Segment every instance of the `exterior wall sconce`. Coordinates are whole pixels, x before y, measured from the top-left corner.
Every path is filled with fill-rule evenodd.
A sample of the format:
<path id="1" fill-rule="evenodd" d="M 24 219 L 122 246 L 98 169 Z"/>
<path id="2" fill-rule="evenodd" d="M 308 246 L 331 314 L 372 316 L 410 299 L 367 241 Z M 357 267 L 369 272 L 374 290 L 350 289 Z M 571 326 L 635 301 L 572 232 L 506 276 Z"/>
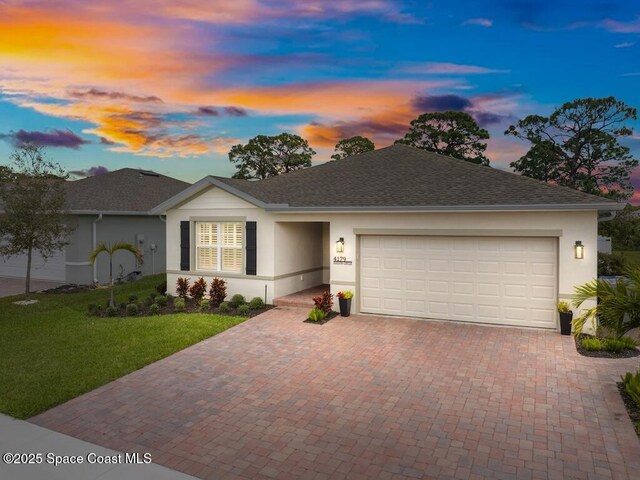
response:
<path id="1" fill-rule="evenodd" d="M 575 256 L 576 259 L 583 259 L 584 257 L 584 246 L 581 241 L 576 241 L 574 246 Z"/>
<path id="2" fill-rule="evenodd" d="M 343 253 L 344 251 L 344 238 L 342 237 L 340 237 L 338 241 L 336 243 L 336 253 Z"/>

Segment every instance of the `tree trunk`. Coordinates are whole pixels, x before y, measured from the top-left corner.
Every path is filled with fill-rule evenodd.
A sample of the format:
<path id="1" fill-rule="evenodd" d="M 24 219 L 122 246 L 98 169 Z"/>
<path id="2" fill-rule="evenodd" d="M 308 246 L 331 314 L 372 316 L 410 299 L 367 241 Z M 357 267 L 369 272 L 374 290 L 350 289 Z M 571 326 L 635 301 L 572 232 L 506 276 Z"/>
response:
<path id="1" fill-rule="evenodd" d="M 28 250 L 28 258 L 26 275 L 25 296 L 25 300 L 28 301 L 30 300 L 30 283 L 31 277 L 32 255 L 32 247 L 30 246 Z"/>
<path id="2" fill-rule="evenodd" d="M 110 262 L 109 277 L 110 299 L 110 307 L 111 307 L 115 308 L 114 295 L 113 275 L 112 274 L 112 253 L 110 253 L 109 264 Z"/>

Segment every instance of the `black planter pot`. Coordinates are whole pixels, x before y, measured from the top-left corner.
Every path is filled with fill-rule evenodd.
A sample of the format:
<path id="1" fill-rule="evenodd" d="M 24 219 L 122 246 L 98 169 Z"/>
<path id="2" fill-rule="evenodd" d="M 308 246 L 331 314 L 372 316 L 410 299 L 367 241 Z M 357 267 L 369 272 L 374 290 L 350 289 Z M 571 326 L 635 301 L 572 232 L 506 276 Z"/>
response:
<path id="1" fill-rule="evenodd" d="M 561 335 L 571 335 L 572 326 L 571 324 L 573 316 L 573 312 L 559 312 L 560 319 Z"/>
<path id="2" fill-rule="evenodd" d="M 338 298 L 339 302 L 340 312 L 341 316 L 346 317 L 350 316 L 351 303 L 352 299 Z"/>

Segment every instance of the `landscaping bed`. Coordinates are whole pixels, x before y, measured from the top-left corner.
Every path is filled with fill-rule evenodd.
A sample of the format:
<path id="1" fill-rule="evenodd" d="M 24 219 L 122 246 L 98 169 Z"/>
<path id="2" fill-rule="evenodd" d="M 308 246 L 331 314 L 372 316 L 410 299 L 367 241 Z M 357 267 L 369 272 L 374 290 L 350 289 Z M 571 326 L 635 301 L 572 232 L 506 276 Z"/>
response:
<path id="1" fill-rule="evenodd" d="M 129 295 L 126 302 L 117 302 L 110 300 L 104 308 L 99 304 L 92 303 L 88 305 L 88 315 L 99 317 L 126 317 L 151 316 L 181 313 L 208 313 L 232 316 L 236 315 L 250 317 L 257 315 L 273 307 L 265 304 L 262 298 L 256 296 L 248 302 L 242 294 L 235 294 L 227 301 L 227 285 L 225 280 L 217 278 L 212 279 L 209 291 L 207 292 L 208 283 L 201 277 L 192 284 L 190 278 L 179 277 L 176 286 L 177 297 L 164 293 L 167 289 L 166 281 L 158 284 L 155 289 L 142 297 L 135 294 Z"/>
<path id="2" fill-rule="evenodd" d="M 227 306 L 213 305 L 205 300 L 198 301 L 191 298 L 183 298 L 184 307 L 176 307 L 176 300 L 180 300 L 181 297 L 164 296 L 165 300 L 159 304 L 160 294 L 153 297 L 146 297 L 142 300 L 135 296 L 130 296 L 127 302 L 117 304 L 114 311 L 110 311 L 107 306 L 103 307 L 96 304 L 90 304 L 88 315 L 102 318 L 111 317 L 146 317 L 158 315 L 166 315 L 178 313 L 205 313 L 232 316 L 242 316 L 250 318 L 273 308 L 275 306 L 262 303 L 260 307 L 254 308 L 245 303 L 236 305 L 225 302 Z M 135 304 L 135 308 L 130 306 Z"/>
<path id="3" fill-rule="evenodd" d="M 97 288 L 97 286 L 93 285 L 66 284 L 57 287 L 43 290 L 38 293 L 57 294 L 62 294 L 83 292 L 92 290 Z"/>
<path id="4" fill-rule="evenodd" d="M 622 382 L 618 382 L 617 385 L 621 396 L 625 405 L 626 409 L 633 424 L 636 432 L 640 440 L 640 408 L 632 398 L 626 391 Z"/>
<path id="5" fill-rule="evenodd" d="M 609 351 L 603 348 L 603 349 L 596 351 L 592 351 L 588 350 L 583 346 L 582 341 L 584 339 L 595 339 L 596 337 L 584 334 L 581 334 L 574 337 L 576 348 L 579 354 L 587 357 L 616 359 L 617 358 L 631 358 L 640 356 L 640 350 L 637 348 L 625 348 L 618 352 Z"/>
<path id="6" fill-rule="evenodd" d="M 324 319 L 318 321 L 314 321 L 307 317 L 304 321 L 304 323 L 309 323 L 317 325 L 323 325 L 339 315 L 339 313 L 337 312 L 332 312 L 328 314 L 323 318 Z"/>

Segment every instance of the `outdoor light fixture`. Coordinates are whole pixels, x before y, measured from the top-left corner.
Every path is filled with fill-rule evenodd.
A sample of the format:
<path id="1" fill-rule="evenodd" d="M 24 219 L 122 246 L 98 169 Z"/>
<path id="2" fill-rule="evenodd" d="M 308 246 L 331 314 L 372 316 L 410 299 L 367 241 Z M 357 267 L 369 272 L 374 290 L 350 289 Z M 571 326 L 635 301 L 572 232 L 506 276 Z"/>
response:
<path id="1" fill-rule="evenodd" d="M 584 247 L 581 241 L 576 241 L 574 246 L 575 252 L 575 258 L 578 259 L 583 259 L 584 257 Z"/>
<path id="2" fill-rule="evenodd" d="M 339 253 L 343 253 L 344 251 L 344 238 L 342 237 L 340 237 L 338 241 L 336 243 L 336 252 Z"/>

